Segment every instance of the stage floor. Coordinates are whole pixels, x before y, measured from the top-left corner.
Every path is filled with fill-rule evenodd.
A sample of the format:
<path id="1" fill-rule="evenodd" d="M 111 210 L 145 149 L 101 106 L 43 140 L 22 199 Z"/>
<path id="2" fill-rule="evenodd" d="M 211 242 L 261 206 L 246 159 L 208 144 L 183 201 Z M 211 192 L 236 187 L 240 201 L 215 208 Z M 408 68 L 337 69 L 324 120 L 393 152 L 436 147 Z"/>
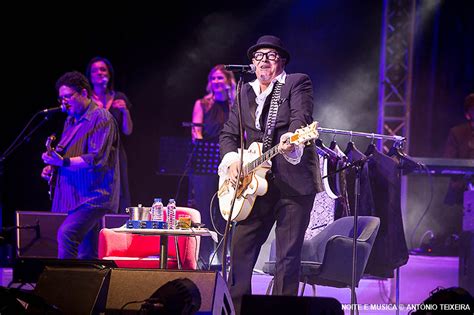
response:
<path id="1" fill-rule="evenodd" d="M 429 295 L 431 291 L 438 287 L 442 287 L 446 288 L 458 286 L 458 257 L 422 256 L 416 256 L 410 255 L 407 265 L 400 267 L 400 287 L 399 291 L 400 303 L 399 314 L 409 314 L 409 308 L 416 304 L 422 303 Z M 361 279 L 358 289 L 356 289 L 360 314 L 395 314 L 395 300 L 396 292 L 394 280 Z M 317 286 L 316 293 L 317 296 L 333 297 L 343 304 L 350 304 L 350 289 L 340 289 L 321 286 Z M 256 272 L 253 277 L 253 294 L 265 294 L 271 278 L 270 276 Z M 9 268 L 2 268 L 0 275 L 0 285 L 7 286 L 10 282 L 12 278 L 12 270 Z M 306 286 L 304 296 L 312 296 L 313 292 L 311 286 Z M 351 312 L 347 311 L 344 313 L 348 314 Z"/>

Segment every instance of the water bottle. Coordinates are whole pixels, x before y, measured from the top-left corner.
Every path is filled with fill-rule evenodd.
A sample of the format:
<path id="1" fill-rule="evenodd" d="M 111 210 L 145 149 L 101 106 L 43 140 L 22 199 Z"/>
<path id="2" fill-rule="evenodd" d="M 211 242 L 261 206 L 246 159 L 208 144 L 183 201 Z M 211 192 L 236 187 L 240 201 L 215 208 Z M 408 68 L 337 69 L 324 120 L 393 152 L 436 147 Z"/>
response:
<path id="1" fill-rule="evenodd" d="M 155 198 L 152 207 L 152 221 L 163 221 L 164 216 L 163 213 L 163 206 L 162 199 L 160 198 Z"/>
<path id="2" fill-rule="evenodd" d="M 168 229 L 175 229 L 176 227 L 176 203 L 174 199 L 170 199 L 167 205 L 167 219 Z"/>

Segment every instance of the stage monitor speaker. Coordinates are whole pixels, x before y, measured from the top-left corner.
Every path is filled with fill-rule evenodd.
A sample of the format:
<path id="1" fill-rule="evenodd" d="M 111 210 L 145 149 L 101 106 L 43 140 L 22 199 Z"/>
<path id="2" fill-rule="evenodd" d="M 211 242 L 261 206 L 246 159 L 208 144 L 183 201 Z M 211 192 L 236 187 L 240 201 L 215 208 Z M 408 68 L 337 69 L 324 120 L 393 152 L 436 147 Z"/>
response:
<path id="1" fill-rule="evenodd" d="M 289 296 L 257 295 L 245 295 L 242 302 L 241 311 L 241 315 L 284 314 L 304 315 L 306 314 L 317 315 L 326 314 L 343 315 L 344 313 L 341 303 L 334 298 L 322 297 Z"/>
<path id="2" fill-rule="evenodd" d="M 197 314 L 230 315 L 235 314 L 231 298 L 225 282 L 219 273 L 207 271 L 162 270 L 152 269 L 112 269 L 106 307 L 106 314 L 137 314 L 145 300 L 151 297 L 155 291 L 167 283 L 176 279 L 186 278 L 190 280 L 198 287 L 201 298 L 201 306 Z M 135 301 L 140 301 L 142 302 L 132 303 Z"/>
<path id="3" fill-rule="evenodd" d="M 108 214 L 103 217 L 102 226 L 104 228 L 117 228 L 122 226 L 126 223 L 130 216 L 127 214 Z"/>
<path id="4" fill-rule="evenodd" d="M 43 271 L 46 266 L 59 267 L 78 267 L 102 269 L 105 268 L 115 268 L 117 266 L 113 260 L 88 260 L 68 259 L 46 258 L 16 258 L 13 264 L 13 272 L 12 283 L 37 283 Z"/>
<path id="5" fill-rule="evenodd" d="M 57 257 L 57 232 L 59 227 L 65 219 L 68 214 L 60 213 L 55 213 L 40 211 L 16 211 L 16 220 L 17 230 L 16 241 L 17 257 L 34 257 L 53 258 Z"/>
<path id="6" fill-rule="evenodd" d="M 96 314 L 103 313 L 105 309 L 107 293 L 111 269 L 107 268 L 81 267 L 72 267 L 46 266 L 34 290 L 34 294 L 40 297 L 49 305 L 55 307 L 65 314 Z"/>

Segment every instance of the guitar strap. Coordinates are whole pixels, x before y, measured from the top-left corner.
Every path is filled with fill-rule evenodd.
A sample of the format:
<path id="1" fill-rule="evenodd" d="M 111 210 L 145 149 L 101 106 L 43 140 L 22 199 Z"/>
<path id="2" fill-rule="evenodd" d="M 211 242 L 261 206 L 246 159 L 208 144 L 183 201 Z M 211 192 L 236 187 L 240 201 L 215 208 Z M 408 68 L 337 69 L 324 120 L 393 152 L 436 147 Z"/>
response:
<path id="1" fill-rule="evenodd" d="M 283 84 L 278 81 L 274 82 L 274 88 L 272 94 L 269 111 L 268 114 L 266 124 L 264 135 L 262 140 L 263 144 L 263 152 L 265 152 L 271 148 L 276 120 L 277 115 L 279 107 L 281 103 L 280 99 L 281 93 L 281 89 Z"/>

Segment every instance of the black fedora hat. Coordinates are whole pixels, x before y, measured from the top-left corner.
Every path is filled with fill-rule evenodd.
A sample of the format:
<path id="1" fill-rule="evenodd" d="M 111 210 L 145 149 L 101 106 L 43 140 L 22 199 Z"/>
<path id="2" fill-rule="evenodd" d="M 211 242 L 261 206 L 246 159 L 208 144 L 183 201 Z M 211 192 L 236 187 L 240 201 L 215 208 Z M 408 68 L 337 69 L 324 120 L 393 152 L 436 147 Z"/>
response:
<path id="1" fill-rule="evenodd" d="M 247 56 L 251 61 L 253 57 L 253 53 L 257 50 L 261 48 L 272 48 L 276 49 L 281 56 L 286 59 L 286 64 L 288 64 L 290 59 L 290 55 L 289 53 L 283 46 L 281 39 L 275 36 L 271 35 L 263 35 L 258 39 L 256 44 L 250 47 L 247 52 Z"/>

